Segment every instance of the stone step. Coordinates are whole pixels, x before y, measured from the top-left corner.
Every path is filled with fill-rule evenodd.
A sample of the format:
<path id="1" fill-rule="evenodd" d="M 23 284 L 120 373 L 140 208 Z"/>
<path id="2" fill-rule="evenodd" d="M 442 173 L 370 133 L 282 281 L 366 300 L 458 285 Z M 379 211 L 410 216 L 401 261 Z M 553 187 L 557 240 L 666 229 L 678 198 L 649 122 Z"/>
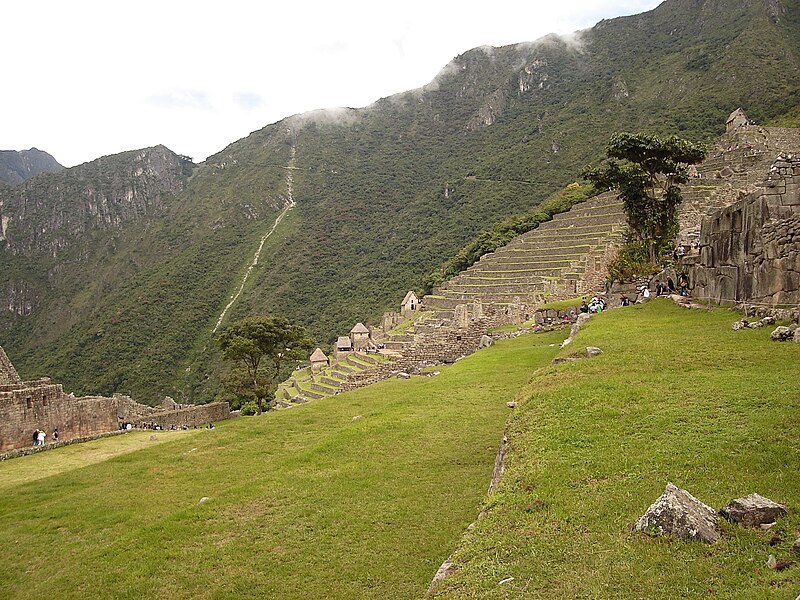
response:
<path id="1" fill-rule="evenodd" d="M 454 284 L 441 291 L 446 295 L 452 297 L 462 294 L 480 295 L 485 294 L 503 293 L 528 295 L 544 292 L 547 287 L 545 283 L 539 282 L 535 283 L 522 283 L 498 285 L 484 285 Z"/>
<path id="2" fill-rule="evenodd" d="M 485 273 L 472 273 L 460 276 L 448 282 L 444 289 L 452 289 L 454 285 L 495 285 L 518 284 L 541 283 L 545 277 L 549 277 L 560 275 L 563 269 L 559 268 L 555 268 L 535 269 L 533 268 L 529 270 L 506 273 L 498 272 L 496 276 L 489 276 Z"/>
<path id="3" fill-rule="evenodd" d="M 302 389 L 300 396 L 304 399 L 321 399 L 325 397 L 325 394 L 306 389 Z"/>

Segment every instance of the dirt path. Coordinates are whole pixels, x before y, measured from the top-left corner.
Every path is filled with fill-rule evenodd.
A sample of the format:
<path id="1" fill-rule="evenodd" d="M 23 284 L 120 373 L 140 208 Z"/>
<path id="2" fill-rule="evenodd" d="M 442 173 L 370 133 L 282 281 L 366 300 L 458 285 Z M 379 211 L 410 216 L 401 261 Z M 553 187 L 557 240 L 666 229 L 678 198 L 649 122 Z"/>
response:
<path id="1" fill-rule="evenodd" d="M 254 268 L 257 264 L 266 241 L 276 229 L 287 213 L 294 208 L 295 204 L 293 197 L 293 175 L 296 150 L 294 144 L 290 151 L 290 159 L 286 168 L 287 172 L 286 180 L 287 184 L 287 200 L 283 210 L 276 218 L 270 230 L 263 236 L 250 264 L 243 275 L 239 288 L 222 311 L 211 333 L 216 333 L 228 312 L 240 296 Z"/>

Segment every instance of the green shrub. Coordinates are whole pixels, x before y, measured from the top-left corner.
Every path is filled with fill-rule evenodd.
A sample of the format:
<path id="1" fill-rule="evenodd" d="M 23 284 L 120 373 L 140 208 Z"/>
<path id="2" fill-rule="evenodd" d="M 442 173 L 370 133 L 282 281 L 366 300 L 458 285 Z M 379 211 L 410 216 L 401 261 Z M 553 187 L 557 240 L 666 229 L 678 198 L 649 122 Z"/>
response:
<path id="1" fill-rule="evenodd" d="M 241 406 L 241 410 L 240 414 L 243 416 L 252 416 L 258 413 L 257 407 L 255 402 L 251 400 L 245 403 Z"/>

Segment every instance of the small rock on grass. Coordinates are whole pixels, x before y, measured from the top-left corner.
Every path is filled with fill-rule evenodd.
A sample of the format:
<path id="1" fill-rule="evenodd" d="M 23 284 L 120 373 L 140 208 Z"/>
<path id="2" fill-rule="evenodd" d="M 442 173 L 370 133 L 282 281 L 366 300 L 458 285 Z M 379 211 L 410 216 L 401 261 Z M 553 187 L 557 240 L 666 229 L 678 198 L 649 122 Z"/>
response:
<path id="1" fill-rule="evenodd" d="M 587 347 L 586 350 L 586 354 L 588 358 L 592 358 L 597 356 L 602 353 L 601 349 L 597 347 Z"/>
<path id="2" fill-rule="evenodd" d="M 758 527 L 773 523 L 780 517 L 786 514 L 786 507 L 758 494 L 750 494 L 750 495 L 732 500 L 724 507 L 720 511 L 725 517 L 746 527 Z"/>

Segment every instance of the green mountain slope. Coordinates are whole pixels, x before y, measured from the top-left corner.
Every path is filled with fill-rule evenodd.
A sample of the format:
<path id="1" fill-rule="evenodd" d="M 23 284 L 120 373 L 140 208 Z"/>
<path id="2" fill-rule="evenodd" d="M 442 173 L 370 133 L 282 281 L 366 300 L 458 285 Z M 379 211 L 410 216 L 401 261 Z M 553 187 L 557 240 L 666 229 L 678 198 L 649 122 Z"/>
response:
<path id="1" fill-rule="evenodd" d="M 17 231 L 23 206 L 34 221 L 57 214 L 60 200 L 36 181 L 71 174 L 40 176 L 27 187 L 0 195 L 0 216 L 10 218 L 0 271 L 0 290 L 6 285 L 9 311 L 0 315 L 0 337 L 24 376 L 49 374 L 75 392 L 131 392 L 147 402 L 167 393 L 183 399 L 205 400 L 213 396 L 217 370 L 211 330 L 289 194 L 289 173 L 296 206 L 268 241 L 241 295 L 226 319 L 262 312 L 277 312 L 308 326 L 322 345 L 335 335 L 397 303 L 407 289 L 420 287 L 421 279 L 477 233 L 507 216 L 527 211 L 574 178 L 581 165 L 598 158 L 610 133 L 618 129 L 678 133 L 698 141 L 719 134 L 730 111 L 740 105 L 756 120 L 774 119 L 795 107 L 800 84 L 800 2 L 669 0 L 650 13 L 602 22 L 569 42 L 551 36 L 534 43 L 471 50 L 455 58 L 427 87 L 377 101 L 372 107 L 298 115 L 268 126 L 233 144 L 195 168 L 179 190 L 171 188 L 130 220 L 88 228 L 89 236 L 55 235 L 71 251 L 52 252 L 51 232 Z M 121 156 L 117 176 L 126 178 L 132 172 Z M 76 189 L 69 202 L 86 205 L 85 194 Z M 27 254 L 15 251 L 15 245 L 32 249 Z M 96 185 L 86 172 L 86 187 Z"/>

